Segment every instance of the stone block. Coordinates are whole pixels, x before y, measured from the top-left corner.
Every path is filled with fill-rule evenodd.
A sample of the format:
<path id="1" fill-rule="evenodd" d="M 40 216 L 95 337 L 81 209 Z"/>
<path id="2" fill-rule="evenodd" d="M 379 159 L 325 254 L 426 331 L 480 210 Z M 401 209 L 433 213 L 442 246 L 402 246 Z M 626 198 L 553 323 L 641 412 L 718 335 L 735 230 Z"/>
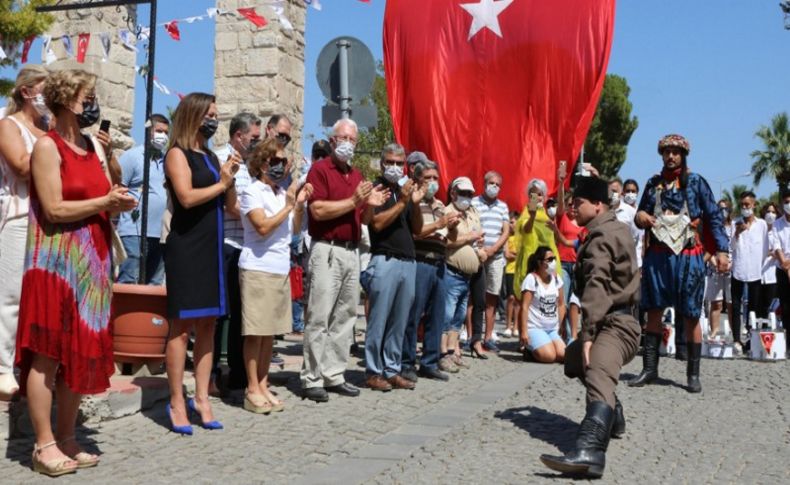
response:
<path id="1" fill-rule="evenodd" d="M 218 32 L 215 37 L 215 51 L 224 51 L 237 50 L 239 47 L 239 35 L 235 32 Z"/>
<path id="2" fill-rule="evenodd" d="M 279 71 L 279 56 L 276 49 L 259 49 L 251 52 L 247 60 L 246 65 L 245 74 L 250 75 L 276 75 Z"/>

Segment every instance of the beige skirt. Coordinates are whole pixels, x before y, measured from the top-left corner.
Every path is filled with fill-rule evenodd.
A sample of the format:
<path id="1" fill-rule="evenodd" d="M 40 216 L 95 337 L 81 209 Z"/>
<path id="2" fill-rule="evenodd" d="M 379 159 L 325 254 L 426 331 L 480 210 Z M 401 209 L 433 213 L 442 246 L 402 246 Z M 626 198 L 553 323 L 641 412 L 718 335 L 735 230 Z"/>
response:
<path id="1" fill-rule="evenodd" d="M 242 308 L 242 334 L 254 336 L 270 336 L 290 333 L 292 328 L 292 307 L 289 275 L 279 275 L 260 271 L 246 270 L 239 268 L 239 274 Z"/>

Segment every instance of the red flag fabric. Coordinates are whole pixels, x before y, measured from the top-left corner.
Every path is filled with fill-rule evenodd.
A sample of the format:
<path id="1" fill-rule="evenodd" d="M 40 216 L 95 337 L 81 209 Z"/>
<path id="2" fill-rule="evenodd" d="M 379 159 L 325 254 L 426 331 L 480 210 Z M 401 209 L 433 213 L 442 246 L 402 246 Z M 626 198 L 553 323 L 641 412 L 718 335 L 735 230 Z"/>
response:
<path id="1" fill-rule="evenodd" d="M 409 150 L 419 150 L 440 163 L 443 189 L 454 177 L 471 176 L 477 190 L 481 193 L 484 172 L 495 169 L 505 177 L 500 196 L 514 209 L 520 209 L 526 202 L 525 188 L 530 178 L 539 177 L 547 183 L 550 194 L 557 190 L 556 172 L 560 160 L 566 160 L 570 169 L 577 159 L 593 118 L 605 77 L 613 36 L 615 0 L 578 1 L 574 0 L 399 0 L 386 3 L 384 27 L 384 59 L 389 101 L 396 138 Z"/>
<path id="2" fill-rule="evenodd" d="M 23 48 L 21 58 L 21 62 L 25 64 L 28 60 L 28 55 L 33 42 L 36 36 L 34 35 L 29 37 L 23 42 Z"/>
<path id="3" fill-rule="evenodd" d="M 249 20 L 255 25 L 259 28 L 264 27 L 268 23 L 266 19 L 262 16 L 257 13 L 254 8 L 239 8 L 238 11 L 240 14 Z"/>
<path id="4" fill-rule="evenodd" d="M 85 61 L 90 39 L 90 33 L 82 33 L 78 35 L 78 41 L 76 59 L 78 63 L 84 63 Z"/>
<path id="5" fill-rule="evenodd" d="M 176 41 L 180 41 L 180 32 L 178 26 L 178 22 L 176 19 L 165 24 L 164 26 L 169 35 Z"/>

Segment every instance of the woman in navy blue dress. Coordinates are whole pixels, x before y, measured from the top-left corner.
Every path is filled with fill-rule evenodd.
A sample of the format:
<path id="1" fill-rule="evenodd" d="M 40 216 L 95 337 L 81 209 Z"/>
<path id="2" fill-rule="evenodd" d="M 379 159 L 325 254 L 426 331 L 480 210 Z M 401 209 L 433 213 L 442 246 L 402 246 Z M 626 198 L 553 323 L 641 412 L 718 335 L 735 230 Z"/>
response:
<path id="1" fill-rule="evenodd" d="M 232 159 L 221 167 L 207 144 L 216 131 L 218 123 L 214 96 L 202 93 L 191 93 L 180 102 L 173 118 L 171 145 L 165 160 L 166 181 L 173 210 L 170 231 L 166 243 L 165 264 L 169 314 L 171 329 L 166 352 L 166 365 L 171 396 L 168 411 L 173 431 L 183 434 L 193 434 L 189 419 L 190 412 L 199 415 L 202 427 L 209 429 L 219 429 L 223 426 L 215 420 L 208 398 L 209 381 L 212 363 L 214 326 L 217 318 L 227 313 L 227 300 L 222 269 L 223 208 L 226 195 L 235 201 L 234 175 L 238 167 L 238 159 Z M 194 351 L 196 390 L 195 398 L 185 402 L 182 390 L 188 336 L 194 327 L 196 337 Z"/>

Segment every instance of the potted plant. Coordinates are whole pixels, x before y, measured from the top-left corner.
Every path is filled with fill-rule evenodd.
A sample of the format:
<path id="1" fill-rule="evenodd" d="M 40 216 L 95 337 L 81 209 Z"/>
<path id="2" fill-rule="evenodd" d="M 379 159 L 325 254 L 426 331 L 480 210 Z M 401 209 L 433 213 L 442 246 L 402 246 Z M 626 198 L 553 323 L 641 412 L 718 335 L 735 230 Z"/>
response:
<path id="1" fill-rule="evenodd" d="M 167 295 L 165 286 L 126 284 L 117 283 L 113 285 L 112 314 L 114 358 L 116 362 L 137 365 L 147 364 L 149 368 L 161 364 L 164 360 L 169 328 L 167 317 Z"/>

